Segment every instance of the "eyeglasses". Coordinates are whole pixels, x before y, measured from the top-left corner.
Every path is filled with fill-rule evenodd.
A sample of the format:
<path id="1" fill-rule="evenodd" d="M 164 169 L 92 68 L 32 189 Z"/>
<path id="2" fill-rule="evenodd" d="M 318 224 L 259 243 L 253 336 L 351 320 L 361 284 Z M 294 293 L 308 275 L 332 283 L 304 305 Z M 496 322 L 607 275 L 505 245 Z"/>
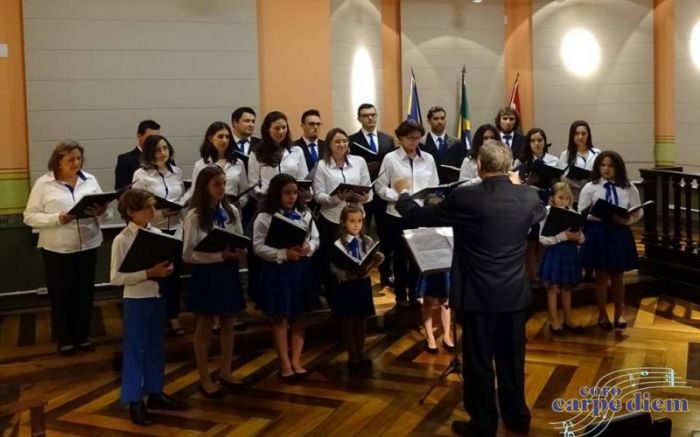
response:
<path id="1" fill-rule="evenodd" d="M 377 113 L 363 113 L 365 114 L 360 114 L 360 117 L 365 118 L 375 118 L 377 117 Z"/>

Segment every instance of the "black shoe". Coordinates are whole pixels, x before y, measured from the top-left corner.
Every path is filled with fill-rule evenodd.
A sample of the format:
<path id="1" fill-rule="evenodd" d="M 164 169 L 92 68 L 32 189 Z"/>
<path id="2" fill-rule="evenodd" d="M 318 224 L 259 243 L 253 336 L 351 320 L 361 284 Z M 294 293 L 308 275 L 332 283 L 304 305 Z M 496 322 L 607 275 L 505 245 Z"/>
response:
<path id="1" fill-rule="evenodd" d="M 243 322 L 236 322 L 235 324 L 234 322 L 234 327 L 235 331 L 241 332 L 245 332 L 247 329 L 247 324 Z"/>
<path id="2" fill-rule="evenodd" d="M 83 352 L 94 352 L 96 348 L 95 344 L 89 341 L 88 341 L 81 343 L 76 346 L 76 349 Z"/>
<path id="3" fill-rule="evenodd" d="M 549 327 L 549 331 L 555 336 L 560 336 L 564 335 L 564 330 L 563 328 L 555 329 L 550 323 Z"/>
<path id="4" fill-rule="evenodd" d="M 612 323 L 608 320 L 599 320 L 597 324 L 599 328 L 600 328 L 606 331 L 612 331 L 613 327 Z"/>
<path id="5" fill-rule="evenodd" d="M 131 421 L 135 424 L 142 426 L 147 426 L 153 424 L 148 410 L 145 403 L 142 401 L 139 402 L 131 402 L 129 406 L 129 412 Z"/>
<path id="6" fill-rule="evenodd" d="M 584 334 L 585 332 L 584 327 L 580 325 L 575 326 L 571 326 L 565 323 L 562 326 L 565 331 L 567 331 L 571 332 L 575 334 Z"/>
<path id="7" fill-rule="evenodd" d="M 206 397 L 210 399 L 220 399 L 224 397 L 224 392 L 220 389 L 218 389 L 213 392 L 209 392 L 205 390 L 203 386 L 200 383 L 198 388 L 200 392 L 201 393 Z"/>
<path id="8" fill-rule="evenodd" d="M 65 346 L 60 346 L 57 351 L 59 354 L 65 357 L 70 357 L 74 356 L 78 353 L 77 352 L 76 348 L 72 345 L 63 345 Z"/>
<path id="9" fill-rule="evenodd" d="M 233 382 L 225 380 L 220 378 L 219 380 L 219 384 L 225 387 L 230 390 L 235 391 L 245 391 L 249 389 L 250 388 L 245 382 L 241 381 Z"/>
<path id="10" fill-rule="evenodd" d="M 453 351 L 454 353 L 455 347 L 453 344 L 452 346 L 448 345 L 443 339 L 442 345 L 443 347 L 446 351 L 452 353 Z"/>
<path id="11" fill-rule="evenodd" d="M 514 433 L 521 434 L 525 434 L 529 432 L 530 426 L 530 422 L 510 422 L 503 420 L 504 424 L 507 430 Z"/>
<path id="12" fill-rule="evenodd" d="M 623 329 L 627 328 L 627 322 L 622 318 L 621 318 L 617 320 L 619 321 L 614 322 L 614 325 L 615 329 L 623 330 Z"/>
<path id="13" fill-rule="evenodd" d="M 151 394 L 148 396 L 147 405 L 149 409 L 158 409 L 176 411 L 183 411 L 189 409 L 189 404 L 185 401 L 174 398 L 164 393 L 158 394 Z"/>
<path id="14" fill-rule="evenodd" d="M 283 375 L 280 373 L 277 374 L 282 382 L 290 384 L 296 382 L 297 378 L 297 374 L 293 373 L 289 375 Z"/>
<path id="15" fill-rule="evenodd" d="M 428 342 L 426 340 L 425 345 L 425 351 L 428 353 L 435 355 L 439 354 L 439 350 L 437 347 L 433 348 L 430 347 Z"/>
<path id="16" fill-rule="evenodd" d="M 469 421 L 462 421 L 456 420 L 452 422 L 451 427 L 452 432 L 458 435 L 465 436 L 476 436 L 475 432 Z"/>

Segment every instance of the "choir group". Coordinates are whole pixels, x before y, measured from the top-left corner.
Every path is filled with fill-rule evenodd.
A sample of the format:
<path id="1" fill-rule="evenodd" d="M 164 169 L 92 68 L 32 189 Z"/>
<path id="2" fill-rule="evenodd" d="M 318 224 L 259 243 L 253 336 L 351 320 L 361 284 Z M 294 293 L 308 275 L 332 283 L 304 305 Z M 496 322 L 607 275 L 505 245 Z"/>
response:
<path id="1" fill-rule="evenodd" d="M 363 373 L 373 366 L 364 353 L 368 317 L 375 314 L 369 270 L 378 266 L 382 285 L 393 287 L 397 311 L 420 305 L 428 353 L 439 353 L 433 327 L 434 311 L 438 309 L 442 326 L 442 347 L 450 352 L 454 348 L 449 300 L 450 273 L 420 274 L 402 237 L 408 227 L 395 207 L 400 195 L 392 183 L 400 178 L 410 180 L 409 193 L 461 181 L 461 185 L 479 185 L 479 151 L 484 142 L 498 142 L 513 151 L 512 177 L 533 187 L 549 210 L 563 208 L 588 214 L 583 229 L 570 228 L 553 235 L 543 235 L 544 221 L 533 226 L 527 238 L 527 271 L 533 286 L 546 286 L 552 334 L 584 332 L 571 318 L 571 292 L 582 279 L 582 271 L 594 275 L 601 330 L 625 329 L 623 272 L 637 267 L 637 252 L 630 226 L 642 216 L 642 210 L 605 220 L 588 213 L 599 198 L 626 209 L 640 204 L 639 192 L 630 182 L 621 155 L 594 147 L 589 123 L 575 120 L 571 125 L 567 147 L 558 158 L 548 153 L 547 133 L 536 127 L 520 135 L 518 113 L 508 106 L 499 111 L 493 124 L 480 125 L 469 142 L 446 135 L 446 110 L 435 106 L 427 113 L 428 131 L 412 119 L 400 123 L 393 136 L 377 130 L 377 109 L 371 104 L 361 104 L 356 114 L 362 128 L 350 136 L 341 128 L 330 128 L 324 140 L 320 139 L 321 114 L 310 109 L 301 116 L 301 137 L 293 142 L 287 117 L 277 110 L 266 114 L 260 128 L 261 138 L 253 137 L 257 113 L 249 106 L 232 112 L 231 125 L 217 120 L 206 129 L 188 189 L 181 169 L 176 165 L 174 149 L 154 120 L 140 122 L 137 133 L 138 147 L 118 157 L 115 173 L 115 190 L 122 190 L 117 209 L 126 226 L 112 242 L 110 282 L 124 287 L 122 401 L 129 404 L 132 421 L 143 426 L 151 423 L 149 408 L 186 409 L 188 404 L 163 393 L 164 348 L 163 327 L 168 326 L 172 335 L 185 334 L 177 316 L 180 311 L 180 275 L 185 263 L 192 265 L 187 308 L 197 316 L 193 339 L 201 394 L 213 398 L 224 396 L 223 388 L 243 391 L 247 386 L 231 376 L 236 316 L 247 307 L 238 264 L 244 260 L 248 268 L 247 295 L 270 320 L 273 344 L 279 360 L 279 379 L 292 383 L 308 374 L 301 361 L 305 334 L 305 313 L 320 307 L 322 295 L 339 321 L 341 335 L 348 352 L 348 370 Z M 103 241 L 99 226 L 111 215 L 105 204 L 92 206 L 84 219 L 68 213 L 84 195 L 102 192 L 96 177 L 83 170 L 84 150 L 77 142 L 59 142 L 49 159 L 48 171 L 34 183 L 24 215 L 25 223 L 39 231 L 38 245 L 43 255 L 58 352 L 66 357 L 96 349 L 89 337 L 97 249 Z M 140 228 L 173 235 L 183 241 L 182 256 L 138 272 L 123 273 L 119 269 Z M 282 249 L 269 243 L 268 234 L 277 214 L 308 229 L 304 243 Z M 195 249 L 214 227 L 251 237 L 247 250 L 229 247 L 220 252 L 203 252 Z M 208 350 L 213 332 L 220 332 L 221 352 L 218 379 L 210 376 Z M 350 269 L 333 260 L 339 251 L 359 261 L 369 257 L 364 269 Z M 608 283 L 615 303 L 612 323 L 606 311 Z M 158 207 L 168 200 L 183 209 Z M 560 298 L 564 316 L 561 320 L 556 307 Z M 425 202 L 439 201 L 440 193 Z M 377 240 L 382 251 L 372 250 Z"/>

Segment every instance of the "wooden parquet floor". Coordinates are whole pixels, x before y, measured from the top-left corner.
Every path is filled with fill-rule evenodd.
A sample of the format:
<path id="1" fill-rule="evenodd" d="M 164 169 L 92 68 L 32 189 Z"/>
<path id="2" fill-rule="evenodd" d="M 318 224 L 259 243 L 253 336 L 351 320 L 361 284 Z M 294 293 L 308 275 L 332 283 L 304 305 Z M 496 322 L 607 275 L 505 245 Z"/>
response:
<path id="1" fill-rule="evenodd" d="M 339 341 L 332 339 L 308 343 L 303 359 L 311 374 L 306 380 L 289 386 L 277 379 L 275 355 L 271 349 L 250 350 L 236 355 L 233 374 L 253 387 L 243 394 L 229 394 L 221 400 L 205 399 L 197 390 L 197 373 L 191 358 L 168 362 L 165 391 L 189 400 L 191 409 L 183 413 L 154 412 L 155 425 L 144 429 L 130 423 L 126 408 L 119 403 L 120 374 L 113 365 L 119 350 L 120 318 L 118 303 L 104 302 L 98 307 L 103 333 L 96 336 L 98 351 L 69 359 L 56 356 L 45 311 L 3 315 L 0 322 L 0 404 L 23 399 L 41 398 L 47 400 L 46 418 L 49 436 L 254 436 L 411 436 L 450 435 L 450 421 L 469 418 L 461 405 L 461 386 L 455 374 L 440 382 L 422 406 L 417 402 L 430 383 L 445 369 L 451 357 L 443 351 L 436 356 L 425 353 L 422 334 L 416 329 L 381 331 L 369 337 L 367 347 L 375 368 L 367 375 L 349 375 L 345 366 L 347 358 Z M 622 333 L 606 333 L 589 326 L 585 335 L 550 336 L 545 313 L 535 313 L 527 324 L 526 397 L 534 418 L 529 436 L 559 436 L 550 422 L 567 419 L 566 415 L 552 413 L 551 402 L 556 398 L 575 398 L 581 386 L 591 385 L 606 373 L 617 369 L 646 366 L 674 368 L 678 378 L 687 379 L 691 389 L 651 389 L 655 398 L 688 398 L 691 412 L 665 414 L 673 420 L 674 436 L 687 436 L 700 427 L 700 306 L 664 297 L 648 297 L 628 305 L 624 314 L 631 326 Z M 1 435 L 29 435 L 27 413 L 0 421 L 5 428 Z M 597 315 L 591 306 L 575 309 L 576 322 L 593 325 Z M 189 338 L 168 340 L 168 349 L 178 342 L 187 343 Z M 379 298 L 382 309 L 391 296 Z M 211 361 L 211 371 L 216 372 L 216 360 Z M 498 435 L 508 435 L 502 428 Z"/>

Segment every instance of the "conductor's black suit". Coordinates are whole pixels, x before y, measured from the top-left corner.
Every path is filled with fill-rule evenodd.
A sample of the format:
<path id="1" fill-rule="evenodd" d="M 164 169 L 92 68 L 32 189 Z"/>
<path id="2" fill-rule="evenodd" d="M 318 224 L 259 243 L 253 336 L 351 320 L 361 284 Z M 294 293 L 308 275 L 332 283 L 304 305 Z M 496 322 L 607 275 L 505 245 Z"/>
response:
<path id="1" fill-rule="evenodd" d="M 452 267 L 451 307 L 459 311 L 463 326 L 464 392 L 464 405 L 471 418 L 470 427 L 478 436 L 495 436 L 498 422 L 494 375 L 498 378 L 498 400 L 503 421 L 518 426 L 530 425 L 530 414 L 524 398 L 525 312 L 531 297 L 525 270 L 526 237 L 532 225 L 543 219 L 546 213 L 535 191 L 524 185 L 514 185 L 505 174 L 486 178 L 481 184 L 456 189 L 441 203 L 433 208 L 422 208 L 405 194 L 401 196 L 395 207 L 411 226 L 454 226 L 454 251 Z M 495 372 L 492 364 L 495 359 Z"/>

